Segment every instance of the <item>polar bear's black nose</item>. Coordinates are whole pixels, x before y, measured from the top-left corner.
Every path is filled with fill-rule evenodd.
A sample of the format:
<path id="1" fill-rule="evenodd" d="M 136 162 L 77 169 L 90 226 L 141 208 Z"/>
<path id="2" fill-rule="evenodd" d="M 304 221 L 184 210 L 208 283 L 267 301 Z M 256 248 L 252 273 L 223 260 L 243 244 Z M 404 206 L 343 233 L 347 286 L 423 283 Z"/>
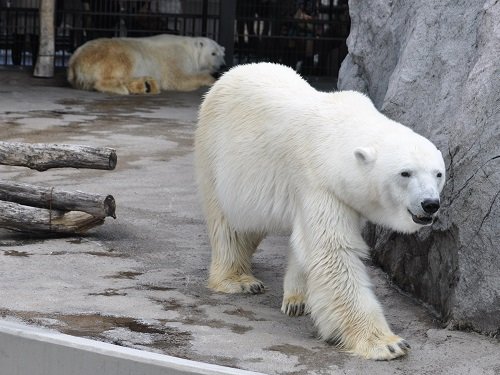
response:
<path id="1" fill-rule="evenodd" d="M 440 206 L 440 201 L 437 199 L 425 199 L 421 204 L 422 207 L 426 213 L 433 214 L 439 210 Z"/>

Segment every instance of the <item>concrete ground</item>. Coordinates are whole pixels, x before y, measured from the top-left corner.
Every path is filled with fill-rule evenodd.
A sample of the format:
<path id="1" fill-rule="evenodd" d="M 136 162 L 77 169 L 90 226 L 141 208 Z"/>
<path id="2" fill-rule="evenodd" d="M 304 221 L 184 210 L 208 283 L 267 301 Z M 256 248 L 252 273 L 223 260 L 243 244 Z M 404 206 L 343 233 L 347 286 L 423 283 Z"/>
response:
<path id="1" fill-rule="evenodd" d="M 158 96 L 125 97 L 73 90 L 66 86 L 63 76 L 48 80 L 31 78 L 27 71 L 0 70 L 0 139 L 4 141 L 67 143 L 112 147 L 117 150 L 118 164 L 114 171 L 60 169 L 38 172 L 24 168 L 0 166 L 1 179 L 113 195 L 117 203 L 117 220 L 107 218 L 103 225 L 92 230 L 86 235 L 63 238 L 37 238 L 0 229 L 0 317 L 54 329 L 65 333 L 184 358 L 273 374 L 500 374 L 500 345 L 498 340 L 471 333 L 445 330 L 427 310 L 392 286 L 379 269 L 369 266 L 376 293 L 384 306 L 387 318 L 394 331 L 409 341 L 413 348 L 407 357 L 389 362 L 372 362 L 348 355 L 318 340 L 309 317 L 291 318 L 280 313 L 283 273 L 287 249 L 287 237 L 269 237 L 260 247 L 254 259 L 254 274 L 266 284 L 266 293 L 257 296 L 216 294 L 205 288 L 210 250 L 193 178 L 193 135 L 197 111 L 203 92 L 185 93 L 164 93 Z"/>

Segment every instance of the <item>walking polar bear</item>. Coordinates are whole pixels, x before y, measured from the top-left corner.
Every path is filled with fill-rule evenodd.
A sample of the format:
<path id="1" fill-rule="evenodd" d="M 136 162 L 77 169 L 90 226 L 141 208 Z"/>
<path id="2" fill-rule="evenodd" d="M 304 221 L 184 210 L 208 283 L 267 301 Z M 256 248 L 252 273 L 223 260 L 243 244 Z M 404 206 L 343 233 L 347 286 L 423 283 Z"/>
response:
<path id="1" fill-rule="evenodd" d="M 431 142 L 404 126 L 380 114 L 367 97 L 352 91 L 328 93 L 318 92 L 291 69 L 277 64 L 261 63 L 238 66 L 223 75 L 207 94 L 201 106 L 195 140 L 195 156 L 196 172 L 212 248 L 209 287 L 216 291 L 228 293 L 263 293 L 264 285 L 251 274 L 251 257 L 265 234 L 286 230 L 291 232 L 291 249 L 284 282 L 283 312 L 291 316 L 310 313 L 322 339 L 337 343 L 345 350 L 370 359 L 389 360 L 406 354 L 409 348 L 407 342 L 392 332 L 373 292 L 362 259 L 368 257 L 368 248 L 360 234 L 365 220 L 402 232 L 410 233 L 430 224 L 439 208 L 439 195 L 444 185 L 445 169 L 442 155 Z"/>
<path id="2" fill-rule="evenodd" d="M 92 90 L 117 94 L 156 94 L 163 90 L 191 91 L 197 89 L 201 86 L 214 84 L 215 80 L 212 74 L 218 71 L 224 64 L 224 48 L 209 38 L 176 36 L 164 34 L 150 37 L 138 38 L 103 38 L 90 41 L 79 47 L 70 58 L 67 78 L 72 86 L 79 89 Z"/>

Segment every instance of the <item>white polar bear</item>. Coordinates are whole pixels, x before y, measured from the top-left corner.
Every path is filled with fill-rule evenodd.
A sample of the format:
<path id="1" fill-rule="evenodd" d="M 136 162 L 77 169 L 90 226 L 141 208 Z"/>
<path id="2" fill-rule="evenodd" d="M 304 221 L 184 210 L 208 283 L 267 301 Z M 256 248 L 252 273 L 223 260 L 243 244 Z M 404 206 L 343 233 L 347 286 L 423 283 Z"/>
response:
<path id="1" fill-rule="evenodd" d="M 322 339 L 338 343 L 343 349 L 371 359 L 391 359 L 405 354 L 410 347 L 403 339 L 393 334 L 384 317 L 381 306 L 373 293 L 362 259 L 368 257 L 368 248 L 360 234 L 365 219 L 401 232 L 411 233 L 431 223 L 439 207 L 439 195 L 444 185 L 445 169 L 442 155 L 431 142 L 404 126 L 380 114 L 367 97 L 352 91 L 328 93 L 318 92 L 291 69 L 277 64 L 262 63 L 238 66 L 223 75 L 207 94 L 201 106 L 195 141 L 195 154 L 197 178 L 204 208 L 212 250 L 209 287 L 217 291 L 229 293 L 262 293 L 265 287 L 251 274 L 251 257 L 259 243 L 267 233 L 287 230 L 291 232 L 291 250 L 284 282 L 283 312 L 291 316 L 310 312 Z"/>
<path id="2" fill-rule="evenodd" d="M 70 58 L 67 75 L 68 80 L 73 87 L 80 89 L 91 90 L 119 94 L 155 94 L 163 90 L 192 91 L 204 85 L 211 85 L 215 80 L 212 74 L 217 72 L 224 64 L 224 48 L 211 39 L 202 37 L 188 37 L 164 34 L 150 37 L 136 38 L 103 38 L 90 41 L 79 47 Z"/>

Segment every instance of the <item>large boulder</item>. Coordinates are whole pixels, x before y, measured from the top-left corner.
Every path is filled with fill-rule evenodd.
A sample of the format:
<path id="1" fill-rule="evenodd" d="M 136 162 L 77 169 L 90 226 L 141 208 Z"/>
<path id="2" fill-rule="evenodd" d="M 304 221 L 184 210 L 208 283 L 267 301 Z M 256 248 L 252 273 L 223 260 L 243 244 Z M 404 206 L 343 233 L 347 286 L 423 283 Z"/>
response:
<path id="1" fill-rule="evenodd" d="M 382 112 L 432 140 L 442 152 L 447 164 L 447 178 L 439 220 L 430 228 L 426 228 L 414 235 L 402 235 L 371 227 L 366 236 L 374 249 L 374 258 L 402 289 L 412 293 L 434 309 L 444 320 L 459 328 L 467 328 L 493 335 L 500 333 L 500 66 L 500 2 L 496 0 L 350 0 L 351 32 L 348 41 L 349 54 L 343 63 L 339 75 L 339 90 L 353 89 L 367 93 Z"/>

